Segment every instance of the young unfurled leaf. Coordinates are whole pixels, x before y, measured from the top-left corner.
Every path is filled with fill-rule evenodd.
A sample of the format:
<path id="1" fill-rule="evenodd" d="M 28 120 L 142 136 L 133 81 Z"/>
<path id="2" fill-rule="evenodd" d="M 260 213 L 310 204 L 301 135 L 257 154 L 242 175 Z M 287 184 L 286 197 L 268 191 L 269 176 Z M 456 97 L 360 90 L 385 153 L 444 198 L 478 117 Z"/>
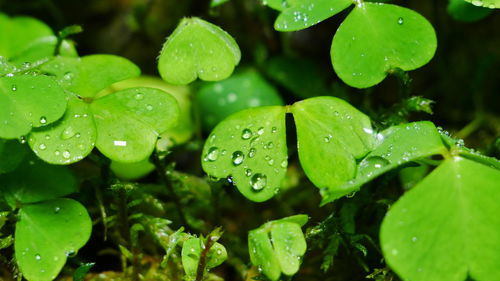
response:
<path id="1" fill-rule="evenodd" d="M 210 130 L 218 123 L 233 113 L 249 108 L 261 106 L 283 105 L 283 101 L 280 96 L 277 90 L 271 85 L 254 69 L 246 69 L 235 74 L 223 81 L 207 83 L 201 87 L 196 96 L 197 107 L 200 111 L 200 116 L 203 116 L 202 123 L 206 129 Z"/>
<path id="2" fill-rule="evenodd" d="M 19 204 L 25 204 L 34 203 L 67 195 L 76 192 L 76 180 L 69 170 L 65 167 L 50 165 L 41 161 L 35 157 L 26 159 L 14 172 L 0 176 L 0 182 L 2 182 L 0 189 L 1 192 L 11 207 L 15 208 Z"/>
<path id="3" fill-rule="evenodd" d="M 34 281 L 49 281 L 55 279 L 66 262 L 67 257 L 74 256 L 79 249 L 87 242 L 90 237 L 92 226 L 91 220 L 85 208 L 79 203 L 73 199 L 60 198 L 39 203 L 26 205 L 21 208 L 19 212 L 19 220 L 16 224 L 15 239 L 15 257 L 18 265 L 22 273 L 27 280 Z"/>
<path id="4" fill-rule="evenodd" d="M 491 9 L 500 8 L 500 0 L 464 0 L 466 1 L 473 4 L 475 6 L 477 6 L 489 8 Z"/>
<path id="5" fill-rule="evenodd" d="M 257 229 L 251 230 L 248 235 L 248 244 L 251 262 L 270 280 L 275 281 L 279 279 L 281 273 L 290 276 L 296 273 L 300 267 L 301 257 L 305 254 L 307 247 L 305 239 L 300 227 L 307 222 L 308 217 L 305 215 L 296 215 L 291 217 L 268 222 Z"/>
<path id="6" fill-rule="evenodd" d="M 192 281 L 196 279 L 198 267 L 203 249 L 201 243 L 205 243 L 196 237 L 192 237 L 184 242 L 182 249 L 182 262 L 187 279 L 185 280 Z M 205 266 L 205 270 L 213 268 L 223 263 L 227 258 L 227 253 L 225 248 L 222 244 L 215 242 L 211 247 L 206 257 Z"/>
<path id="7" fill-rule="evenodd" d="M 297 31 L 314 25 L 342 11 L 351 5 L 354 1 L 349 0 L 295 0 L 293 1 L 286 1 L 289 7 L 282 9 L 281 13 L 276 20 L 274 25 L 276 30 L 281 31 Z"/>
<path id="8" fill-rule="evenodd" d="M 9 77 L 0 77 L 0 138 L 4 138 L 9 139 L 18 138 L 29 133 L 33 127 L 40 127 L 45 126 L 54 122 L 63 116 L 67 105 L 66 96 L 63 89 L 50 77 L 43 75 L 36 76 L 30 75 L 20 75 Z"/>
<path id="9" fill-rule="evenodd" d="M 421 15 L 409 9 L 389 4 L 382 4 L 365 2 L 355 7 L 340 26 L 333 39 L 331 51 L 332 64 L 338 76 L 348 85 L 359 88 L 366 88 L 380 83 L 392 69 L 399 68 L 405 71 L 416 69 L 426 64 L 434 55 L 437 45 L 435 32 L 431 24 Z"/>
<path id="10" fill-rule="evenodd" d="M 161 77 L 166 81 L 172 84 L 187 84 L 193 81 L 199 77 L 201 80 L 212 81 L 222 80 L 230 76 L 233 71 L 235 66 L 239 63 L 241 55 L 239 48 L 234 39 L 227 33 L 219 27 L 196 17 L 191 18 L 184 18 L 165 43 L 159 57 L 158 67 Z"/>
<path id="11" fill-rule="evenodd" d="M 372 148 L 374 144 L 374 137 L 369 117 L 365 115 L 341 99 L 330 97 L 317 97 L 297 102 L 291 107 L 297 130 L 298 149 L 301 165 L 308 177 L 317 187 L 328 190 L 332 189 L 355 177 L 356 171 L 356 160 L 366 155 Z"/>
<path id="12" fill-rule="evenodd" d="M 323 199 L 322 204 L 328 203 L 343 196 L 358 190 L 361 185 L 386 172 L 410 161 L 442 153 L 446 151 L 446 149 L 435 126 L 430 122 L 418 122 L 414 123 L 406 124 L 391 127 L 377 135 L 377 143 L 376 148 L 367 155 L 357 166 L 357 172 L 355 177 L 332 188 L 326 190 L 322 190 Z"/>
<path id="13" fill-rule="evenodd" d="M 500 248 L 500 237 L 497 232 L 500 227 L 500 187 L 500 171 L 461 157 L 451 157 L 445 161 L 428 176 L 404 195 L 391 207 L 382 224 L 380 233 L 382 249 L 387 262 L 396 273 L 404 280 L 441 280 L 460 281 L 468 279 L 481 280 L 493 280 L 500 279 L 500 257 L 498 253 Z"/>
<path id="14" fill-rule="evenodd" d="M 287 154 L 285 124 L 286 107 L 278 106 L 269 106 L 244 110 L 234 114 L 222 121 L 211 133 L 204 145 L 202 165 L 206 173 L 217 178 L 225 178 L 231 176 L 233 183 L 244 196 L 253 201 L 260 202 L 268 200 L 278 192 L 285 175 L 287 166 Z"/>

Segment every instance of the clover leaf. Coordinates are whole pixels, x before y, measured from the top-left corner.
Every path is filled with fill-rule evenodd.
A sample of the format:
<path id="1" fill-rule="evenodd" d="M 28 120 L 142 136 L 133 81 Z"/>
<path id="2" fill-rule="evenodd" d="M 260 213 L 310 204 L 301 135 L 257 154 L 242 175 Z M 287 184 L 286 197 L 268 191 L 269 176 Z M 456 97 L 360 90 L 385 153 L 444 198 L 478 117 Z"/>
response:
<path id="1" fill-rule="evenodd" d="M 182 256 L 182 264 L 184 268 L 186 275 L 186 280 L 195 280 L 196 278 L 201 254 L 203 250 L 202 246 L 202 242 L 200 238 L 195 237 L 191 237 L 183 244 L 181 256 Z M 211 247 L 208 252 L 206 258 L 206 270 L 213 268 L 223 263 L 227 258 L 227 253 L 225 248 L 221 243 L 215 242 Z"/>
<path id="2" fill-rule="evenodd" d="M 34 204 L 24 205 L 19 212 L 19 220 L 16 224 L 14 249 L 15 253 L 16 262 L 25 278 L 31 281 L 49 281 L 55 279 L 64 265 L 68 256 L 73 256 L 87 242 L 90 237 L 92 226 L 91 220 L 85 208 L 78 202 L 72 199 L 60 198 Z"/>
<path id="3" fill-rule="evenodd" d="M 314 25 L 342 11 L 351 5 L 354 1 L 349 0 L 295 0 L 293 1 L 287 1 L 288 7 L 283 9 L 281 13 L 276 20 L 274 26 L 277 31 L 297 31 Z"/>
<path id="4" fill-rule="evenodd" d="M 0 138 L 11 139 L 20 137 L 29 133 L 34 128 L 45 126 L 54 122 L 63 116 L 67 106 L 66 96 L 63 89 L 50 77 L 44 75 L 32 76 L 34 75 L 23 74 L 23 75 L 0 77 L 0 121 Z"/>
<path id="5" fill-rule="evenodd" d="M 500 0 L 464 0 L 466 1 L 473 4 L 475 6 L 490 8 L 491 9 L 500 8 Z"/>
<path id="6" fill-rule="evenodd" d="M 280 96 L 277 90 L 268 82 L 255 70 L 250 68 L 241 71 L 222 81 L 214 82 L 210 82 L 203 85 L 198 92 L 195 100 L 200 111 L 200 115 L 203 116 L 202 123 L 206 129 L 212 129 L 218 123 L 231 114 L 247 108 L 262 106 L 279 105 L 283 105 L 283 101 Z"/>
<path id="7" fill-rule="evenodd" d="M 444 153 L 446 149 L 436 128 L 432 122 L 415 122 L 391 127 L 377 135 L 377 142 L 376 146 L 357 166 L 357 171 L 355 177 L 332 188 L 322 191 L 323 200 L 322 204 L 328 203 L 343 196 L 358 190 L 361 185 L 388 171 L 411 161 L 438 154 Z"/>
<path id="8" fill-rule="evenodd" d="M 219 27 L 196 17 L 191 18 L 184 18 L 165 43 L 159 56 L 158 67 L 161 77 L 166 81 L 172 84 L 187 84 L 193 81 L 199 77 L 201 80 L 212 81 L 222 80 L 230 76 L 233 71 L 235 66 L 239 63 L 241 55 L 239 48 L 234 39 L 226 32 Z"/>
<path id="9" fill-rule="evenodd" d="M 409 9 L 389 4 L 370 3 L 366 2 L 355 7 L 340 26 L 333 39 L 331 51 L 332 64 L 338 76 L 348 85 L 359 88 L 365 88 L 370 87 L 382 81 L 392 69 L 399 68 L 405 71 L 416 69 L 426 64 L 433 56 L 437 46 L 435 33 L 431 24 L 421 15 Z"/>
<path id="10" fill-rule="evenodd" d="M 231 177 L 233 183 L 243 195 L 253 201 L 260 202 L 270 199 L 278 192 L 285 175 L 287 166 L 287 154 L 285 124 L 286 107 L 278 106 L 268 106 L 248 109 L 233 114 L 217 125 L 208 138 L 203 149 L 203 155 L 202 166 L 206 173 L 217 178 Z"/>
<path id="11" fill-rule="evenodd" d="M 500 227 L 500 204 L 500 189 L 498 184 L 500 180 L 500 171 L 467 159 L 455 156 L 447 159 L 427 177 L 405 194 L 391 207 L 383 221 L 380 234 L 382 249 L 386 260 L 390 267 L 404 280 L 441 280 L 460 281 L 468 279 L 481 280 L 495 280 L 500 278 L 500 256 L 498 252 L 500 248 L 500 237 L 497 232 Z"/>
<path id="12" fill-rule="evenodd" d="M 0 175 L 14 170 L 20 165 L 26 154 L 26 149 L 16 140 L 8 140 L 0 139 Z"/>
<path id="13" fill-rule="evenodd" d="M 297 130 L 297 137 L 299 157 L 301 165 L 309 179 L 319 188 L 330 190 L 353 178 L 356 172 L 356 159 L 361 158 L 371 151 L 374 144 L 374 137 L 369 117 L 359 111 L 343 100 L 333 97 L 316 97 L 297 102 L 291 108 Z"/>

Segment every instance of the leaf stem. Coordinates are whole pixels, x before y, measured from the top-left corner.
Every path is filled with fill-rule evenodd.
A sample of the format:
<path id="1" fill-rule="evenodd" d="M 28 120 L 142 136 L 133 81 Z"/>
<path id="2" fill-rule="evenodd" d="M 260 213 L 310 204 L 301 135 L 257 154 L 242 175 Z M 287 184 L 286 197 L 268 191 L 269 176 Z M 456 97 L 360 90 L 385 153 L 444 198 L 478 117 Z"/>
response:
<path id="1" fill-rule="evenodd" d="M 211 235 L 207 235 L 209 236 L 206 239 L 207 242 L 203 244 L 205 246 L 200 254 L 200 257 L 197 269 L 196 277 L 195 281 L 202 281 L 204 276 L 207 260 L 208 254 L 211 248 L 214 244 L 217 239 L 213 239 L 217 237 L 215 237 Z"/>

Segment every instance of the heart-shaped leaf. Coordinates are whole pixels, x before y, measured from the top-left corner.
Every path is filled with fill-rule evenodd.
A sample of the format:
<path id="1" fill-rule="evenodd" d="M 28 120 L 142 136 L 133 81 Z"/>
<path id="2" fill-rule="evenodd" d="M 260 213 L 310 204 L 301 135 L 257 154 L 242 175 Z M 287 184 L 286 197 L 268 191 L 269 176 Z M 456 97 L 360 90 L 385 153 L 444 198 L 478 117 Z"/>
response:
<path id="1" fill-rule="evenodd" d="M 16 171 L 0 176 L 0 181 L 3 183 L 0 189 L 9 205 L 14 208 L 21 204 L 35 203 L 46 200 L 52 199 L 70 194 L 76 191 L 76 181 L 74 177 L 66 167 L 50 165 L 41 161 L 35 157 L 32 157 L 23 162 Z"/>
<path id="2" fill-rule="evenodd" d="M 192 281 L 196 279 L 197 271 L 202 251 L 203 251 L 200 238 L 195 237 L 191 237 L 183 244 L 181 256 L 182 256 L 182 262 L 186 275 L 188 281 L 190 280 Z M 207 254 L 206 259 L 206 269 L 210 269 L 215 267 L 223 263 L 227 258 L 227 253 L 225 247 L 221 244 L 216 242 L 212 246 Z"/>
<path id="3" fill-rule="evenodd" d="M 254 107 L 276 105 L 283 105 L 283 101 L 280 96 L 277 90 L 265 80 L 262 77 L 255 69 L 246 69 L 233 75 L 229 78 L 223 81 L 207 83 L 203 85 L 196 95 L 195 100 L 200 111 L 200 115 L 203 116 L 202 123 L 206 129 L 211 130 L 218 123 L 230 115 L 241 110 Z"/>
<path id="4" fill-rule="evenodd" d="M 404 280 L 441 280 L 460 281 L 468 279 L 479 280 L 500 280 L 500 215 L 500 187 L 500 171 L 460 157 L 453 157 L 446 160 L 428 176 L 404 195 L 391 207 L 382 224 L 380 236 L 383 253 L 388 264 Z"/>
<path id="5" fill-rule="evenodd" d="M 289 7 L 284 9 L 283 10 L 276 20 L 274 26 L 277 31 L 294 31 L 301 30 L 314 25 L 340 12 L 350 6 L 354 2 L 350 0 L 295 0 L 293 1 L 286 1 Z"/>
<path id="6" fill-rule="evenodd" d="M 33 127 L 38 127 L 45 126 L 56 121 L 63 116 L 67 106 L 66 95 L 61 87 L 50 77 L 43 75 L 36 76 L 30 75 L 21 75 L 9 77 L 0 77 L 0 138 L 11 139 L 20 137 L 29 133 Z"/>
<path id="7" fill-rule="evenodd" d="M 301 228 L 301 226 L 295 223 L 283 222 L 274 225 L 271 230 L 271 236 L 275 253 L 280 263 L 281 271 L 286 275 L 293 275 L 299 270 L 300 264 L 300 258 L 305 254 L 307 247 Z"/>
<path id="8" fill-rule="evenodd" d="M 134 88 L 123 90 L 107 96 L 95 100 L 90 106 L 97 131 L 96 147 L 105 155 L 109 158 L 121 162 L 137 162 L 146 158 L 153 152 L 157 139 L 160 134 L 176 124 L 179 113 L 179 108 L 175 99 L 170 95 L 160 90 L 152 88 Z"/>
<path id="9" fill-rule="evenodd" d="M 49 281 L 55 279 L 64 265 L 68 256 L 73 256 L 87 242 L 90 237 L 92 226 L 91 220 L 85 208 L 79 203 L 73 199 L 60 198 L 35 204 L 23 206 L 19 212 L 19 220 L 16 224 L 14 249 L 16 261 L 22 273 L 27 280 L 34 281 Z"/>
<path id="10" fill-rule="evenodd" d="M 446 149 L 436 128 L 431 122 L 418 122 L 391 127 L 377 135 L 377 143 L 376 148 L 367 155 L 357 166 L 357 170 L 356 177 L 345 182 L 333 188 L 322 191 L 322 204 L 328 203 L 343 196 L 358 190 L 361 185 L 388 171 L 411 161 L 437 154 L 444 153 Z"/>
<path id="11" fill-rule="evenodd" d="M 489 8 L 491 9 L 500 8 L 500 0 L 464 0 L 466 1 L 473 4 L 475 6 L 477 6 Z"/>
<path id="12" fill-rule="evenodd" d="M 219 27 L 203 20 L 195 17 L 191 18 L 184 18 L 165 43 L 159 57 L 158 67 L 161 77 L 166 81 L 173 84 L 187 84 L 193 81 L 197 78 L 208 81 L 215 81 L 222 80 L 230 76 L 233 71 L 235 66 L 239 63 L 241 55 L 239 48 L 234 39 L 227 33 Z"/>
<path id="13" fill-rule="evenodd" d="M 273 246 L 270 241 L 268 232 L 264 229 L 259 228 L 254 230 L 249 231 L 248 238 L 248 243 L 250 258 L 251 262 L 259 268 L 269 279 L 273 281 L 278 280 L 281 274 L 280 263 L 274 252 Z"/>
<path id="14" fill-rule="evenodd" d="M 225 178 L 231 176 L 233 183 L 244 196 L 253 201 L 260 202 L 268 200 L 278 192 L 285 175 L 287 166 L 287 154 L 285 124 L 286 108 L 281 106 L 267 106 L 240 111 L 230 116 L 223 121 L 213 130 L 204 146 L 202 166 L 206 173 L 217 178 Z"/>
<path id="15" fill-rule="evenodd" d="M 8 140 L 0 139 L 0 175 L 8 172 L 12 171 L 17 168 L 24 158 L 27 150 L 16 140 Z"/>
<path id="16" fill-rule="evenodd" d="M 355 7 L 340 26 L 333 39 L 331 51 L 332 64 L 338 76 L 348 85 L 359 88 L 370 87 L 382 81 L 392 69 L 399 68 L 405 71 L 416 69 L 426 64 L 433 57 L 437 45 L 435 32 L 431 24 L 421 15 L 409 9 L 389 4 L 382 4 L 365 2 Z"/>
<path id="17" fill-rule="evenodd" d="M 374 142 L 374 137 L 369 117 L 359 111 L 343 100 L 333 97 L 318 97 L 308 99 L 295 103 L 291 110 L 293 114 L 297 131 L 298 151 L 301 165 L 309 179 L 318 187 L 324 189 L 332 189 L 355 177 L 356 171 L 356 159 L 362 158 L 372 149 Z"/>

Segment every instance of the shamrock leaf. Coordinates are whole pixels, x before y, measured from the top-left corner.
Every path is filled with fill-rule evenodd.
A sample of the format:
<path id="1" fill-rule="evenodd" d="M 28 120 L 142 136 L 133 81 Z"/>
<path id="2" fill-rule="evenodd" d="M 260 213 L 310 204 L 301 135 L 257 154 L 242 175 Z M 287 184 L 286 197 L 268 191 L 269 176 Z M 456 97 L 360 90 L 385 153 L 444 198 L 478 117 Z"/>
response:
<path id="1" fill-rule="evenodd" d="M 479 280 L 500 280 L 500 237 L 497 232 L 500 227 L 500 205 L 499 170 L 459 157 L 451 157 L 445 161 L 428 176 L 399 199 L 389 210 L 382 224 L 380 236 L 383 253 L 388 264 L 403 280 L 441 280 L 460 281 L 468 279 Z"/>
<path id="2" fill-rule="evenodd" d="M 173 84 L 187 84 L 193 81 L 197 78 L 208 81 L 215 81 L 222 80 L 230 76 L 233 71 L 235 66 L 239 63 L 241 55 L 238 45 L 230 35 L 217 26 L 195 17 L 193 18 L 184 18 L 165 43 L 159 57 L 158 67 L 161 77 L 166 81 Z"/>
<path id="3" fill-rule="evenodd" d="M 274 26 L 277 31 L 295 31 L 304 29 L 314 25 L 340 12 L 350 6 L 354 2 L 350 0 L 295 0 L 293 1 L 287 1 L 288 7 L 283 10 L 276 20 Z"/>
<path id="4" fill-rule="evenodd" d="M 357 166 L 357 172 L 355 177 L 332 188 L 322 191 L 323 200 L 322 204 L 328 203 L 343 196 L 358 190 L 361 185 L 388 171 L 411 161 L 445 152 L 446 149 L 435 126 L 430 122 L 415 122 L 391 127 L 377 135 L 377 141 L 376 148 L 367 155 Z"/>
<path id="5" fill-rule="evenodd" d="M 416 69 L 426 64 L 433 56 L 437 46 L 435 33 L 431 24 L 421 15 L 409 9 L 389 4 L 382 4 L 365 2 L 355 7 L 340 26 L 333 39 L 331 51 L 332 64 L 338 76 L 348 85 L 359 88 L 365 88 L 370 87 L 381 82 L 392 69 L 399 68 L 405 71 Z"/>
<path id="6" fill-rule="evenodd" d="M 301 165 L 309 179 L 319 188 L 330 190 L 353 178 L 356 172 L 356 160 L 366 155 L 373 148 L 374 142 L 372 129 L 369 117 L 360 112 L 345 101 L 334 97 L 316 97 L 297 102 L 291 108 L 296 125 L 299 157 Z"/>
<path id="7" fill-rule="evenodd" d="M 17 76 L 0 77 L 0 121 L 0 138 L 4 138 L 9 139 L 18 138 L 29 133 L 33 127 L 42 127 L 54 122 L 63 116 L 67 106 L 66 96 L 63 89 L 50 77 L 42 75 L 36 76 L 26 74 Z"/>
<path id="8" fill-rule="evenodd" d="M 202 166 L 206 173 L 217 178 L 231 177 L 233 183 L 244 196 L 253 201 L 260 202 L 267 200 L 274 196 L 278 191 L 286 172 L 287 164 L 287 154 L 285 124 L 286 107 L 278 106 L 267 106 L 240 111 L 230 116 L 223 121 L 213 130 L 204 146 Z"/>
<path id="9" fill-rule="evenodd" d="M 491 9 L 500 8 L 500 0 L 464 0 L 466 1 L 473 4 L 475 6 L 490 8 Z"/>
<path id="10" fill-rule="evenodd" d="M 202 246 L 202 242 L 199 238 L 195 237 L 191 237 L 183 244 L 181 256 L 182 256 L 182 264 L 186 273 L 187 280 L 195 280 L 196 278 L 199 263 L 201 254 L 203 250 Z M 206 257 L 206 270 L 213 268 L 223 263 L 227 258 L 227 253 L 225 248 L 221 243 L 215 242 L 211 247 Z"/>
<path id="11" fill-rule="evenodd" d="M 67 257 L 75 255 L 77 250 L 83 246 L 87 242 L 90 237 L 92 226 L 91 220 L 85 208 L 78 202 L 72 199 L 60 198 L 39 203 L 26 205 L 21 208 L 18 216 L 20 220 L 16 223 L 15 238 L 15 242 L 14 246 L 16 262 L 25 278 L 31 281 L 49 281 L 55 279 L 65 264 Z"/>

